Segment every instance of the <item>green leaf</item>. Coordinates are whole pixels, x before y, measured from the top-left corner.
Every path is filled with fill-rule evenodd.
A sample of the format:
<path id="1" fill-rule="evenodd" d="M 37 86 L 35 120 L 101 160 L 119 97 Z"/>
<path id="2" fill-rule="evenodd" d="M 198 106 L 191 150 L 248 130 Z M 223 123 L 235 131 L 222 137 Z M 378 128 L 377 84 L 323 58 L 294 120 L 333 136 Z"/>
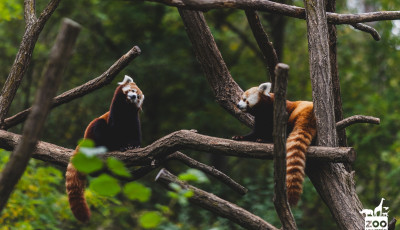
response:
<path id="1" fill-rule="evenodd" d="M 131 175 L 129 171 L 125 166 L 123 162 L 115 158 L 111 157 L 107 159 L 107 165 L 110 170 L 115 174 L 121 176 L 128 177 L 132 176 Z"/>
<path id="2" fill-rule="evenodd" d="M 209 180 L 205 174 L 201 171 L 196 169 L 189 169 L 184 173 L 179 174 L 178 178 L 181 180 L 186 181 L 192 181 L 200 183 L 208 183 L 209 181 Z"/>
<path id="3" fill-rule="evenodd" d="M 145 202 L 148 201 L 151 195 L 151 189 L 137 182 L 129 182 L 131 183 L 127 183 L 124 187 L 123 192 L 127 198 L 128 197 L 131 200 L 137 200 L 141 202 Z"/>
<path id="4" fill-rule="evenodd" d="M 93 140 L 89 139 L 81 139 L 80 141 L 79 139 L 78 145 L 81 147 L 94 148 L 95 146 L 95 144 Z"/>
<path id="5" fill-rule="evenodd" d="M 118 194 L 121 190 L 121 188 L 119 184 L 118 185 L 118 180 L 106 174 L 101 174 L 100 176 L 94 179 L 90 182 L 90 188 L 98 194 L 104 196 L 114 196 Z"/>
<path id="6" fill-rule="evenodd" d="M 183 195 L 184 195 L 185 198 L 191 198 L 194 194 L 195 193 L 191 190 L 186 190 Z"/>
<path id="7" fill-rule="evenodd" d="M 161 223 L 162 217 L 160 213 L 156 211 L 150 211 L 142 214 L 139 218 L 139 222 L 140 226 L 146 229 L 154 228 L 158 226 Z"/>
<path id="8" fill-rule="evenodd" d="M 72 159 L 72 163 L 77 170 L 83 173 L 84 173 L 88 174 L 99 170 L 103 167 L 103 163 L 101 160 L 94 156 L 90 157 L 84 154 L 80 153 L 77 153 Z"/>
<path id="9" fill-rule="evenodd" d="M 169 186 L 170 188 L 177 192 L 181 191 L 183 189 L 180 187 L 181 186 L 175 183 L 170 183 Z"/>

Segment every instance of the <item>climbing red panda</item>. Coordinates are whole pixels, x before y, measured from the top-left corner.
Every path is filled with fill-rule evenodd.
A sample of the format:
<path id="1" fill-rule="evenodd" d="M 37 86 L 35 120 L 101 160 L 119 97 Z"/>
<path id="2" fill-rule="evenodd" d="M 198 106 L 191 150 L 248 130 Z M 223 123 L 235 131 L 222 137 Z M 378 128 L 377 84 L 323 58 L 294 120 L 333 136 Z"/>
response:
<path id="1" fill-rule="evenodd" d="M 116 89 L 108 112 L 90 122 L 84 133 L 84 138 L 93 140 L 96 146 L 104 146 L 110 151 L 118 150 L 123 151 L 140 147 L 141 143 L 141 127 L 139 117 L 139 112 L 142 107 L 144 96 L 142 92 L 129 76 L 126 76 Z M 68 196 L 70 207 L 75 217 L 82 222 L 87 222 L 90 218 L 91 214 L 84 196 L 84 191 L 86 184 L 86 176 L 75 169 L 71 162 L 68 165 L 66 173 L 66 189 Z M 73 156 L 78 153 L 79 145 L 73 153 Z"/>
<path id="2" fill-rule="evenodd" d="M 286 147 L 287 149 L 287 170 L 286 177 L 288 200 L 291 206 L 296 205 L 300 198 L 302 191 L 302 184 L 304 180 L 305 172 L 305 165 L 306 159 L 305 154 L 308 147 L 316 135 L 316 122 L 313 110 L 313 103 L 308 101 L 286 101 L 286 109 L 288 113 L 288 135 Z M 244 92 L 237 106 L 241 111 L 251 113 L 255 118 L 255 124 L 252 132 L 245 136 L 234 136 L 233 140 L 244 141 L 273 142 L 272 136 L 273 128 L 273 112 L 274 94 L 270 93 L 271 87 L 271 83 L 264 83 L 257 87 L 253 87 Z"/>

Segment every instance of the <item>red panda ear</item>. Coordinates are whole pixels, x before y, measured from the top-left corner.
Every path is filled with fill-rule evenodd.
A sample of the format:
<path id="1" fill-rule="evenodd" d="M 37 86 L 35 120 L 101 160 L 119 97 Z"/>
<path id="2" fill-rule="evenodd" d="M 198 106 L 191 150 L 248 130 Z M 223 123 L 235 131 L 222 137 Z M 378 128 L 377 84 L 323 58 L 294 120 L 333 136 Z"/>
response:
<path id="1" fill-rule="evenodd" d="M 265 95 L 269 97 L 270 97 L 270 93 L 269 95 L 271 88 L 271 83 L 269 82 L 265 83 L 260 84 L 259 89 L 260 92 Z"/>
<path id="2" fill-rule="evenodd" d="M 128 83 L 133 83 L 134 82 L 132 78 L 127 75 L 126 74 L 122 82 L 117 83 L 120 85 L 122 85 Z"/>

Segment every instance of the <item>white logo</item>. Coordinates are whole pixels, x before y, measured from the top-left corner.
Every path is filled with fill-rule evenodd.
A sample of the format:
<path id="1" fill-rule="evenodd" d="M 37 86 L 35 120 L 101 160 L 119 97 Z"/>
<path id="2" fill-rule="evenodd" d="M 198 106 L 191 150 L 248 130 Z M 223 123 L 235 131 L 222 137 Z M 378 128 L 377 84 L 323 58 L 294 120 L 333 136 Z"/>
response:
<path id="1" fill-rule="evenodd" d="M 383 207 L 383 201 L 386 199 L 382 198 L 380 204 L 374 209 L 363 209 L 363 210 L 359 212 L 365 216 L 365 230 L 388 230 L 388 219 L 389 207 Z"/>

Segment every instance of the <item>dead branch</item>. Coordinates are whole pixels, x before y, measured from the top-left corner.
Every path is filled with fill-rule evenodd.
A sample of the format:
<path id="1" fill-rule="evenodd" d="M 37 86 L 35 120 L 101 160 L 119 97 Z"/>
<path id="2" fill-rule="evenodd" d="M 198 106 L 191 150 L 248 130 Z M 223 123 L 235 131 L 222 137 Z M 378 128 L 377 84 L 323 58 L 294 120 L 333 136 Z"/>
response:
<path id="1" fill-rule="evenodd" d="M 286 180 L 286 134 L 288 115 L 286 108 L 286 92 L 289 66 L 285 64 L 279 63 L 275 69 L 275 77 L 276 75 L 274 92 L 275 94 L 273 122 L 274 122 L 273 130 L 274 148 L 274 196 L 273 200 L 276 211 L 282 224 L 282 229 L 297 229 L 296 223 L 295 221 L 288 202 Z"/>
<path id="2" fill-rule="evenodd" d="M 230 8 L 246 10 L 254 10 L 267 12 L 291 17 L 301 19 L 305 19 L 305 9 L 300 7 L 283 4 L 266 0 L 209 0 L 205 1 L 167 0 L 144 0 L 147 1 L 158 2 L 167 5 L 177 7 L 184 9 L 205 11 L 213 9 Z M 351 24 L 367 22 L 387 20 L 395 20 L 400 19 L 400 11 L 383 11 L 379 12 L 374 12 L 355 14 L 341 14 L 329 12 L 326 13 L 328 23 L 337 24 Z"/>
<path id="3" fill-rule="evenodd" d="M 193 196 L 189 198 L 189 202 L 199 206 L 212 212 L 222 217 L 226 218 L 239 225 L 247 229 L 268 229 L 279 230 L 270 224 L 259 217 L 238 206 L 220 198 L 213 194 L 207 192 L 181 181 L 175 176 L 169 172 L 165 169 L 161 169 L 157 176 L 156 175 L 155 181 L 159 183 L 166 189 L 170 190 L 169 184 L 172 183 L 178 184 L 180 186 L 184 189 L 193 191 Z"/>
<path id="4" fill-rule="evenodd" d="M 111 67 L 98 77 L 84 84 L 69 90 L 61 94 L 53 99 L 52 109 L 58 106 L 69 102 L 75 99 L 83 96 L 103 87 L 104 86 L 111 83 L 112 81 L 120 72 L 123 69 L 135 58 L 140 55 L 141 51 L 139 47 L 135 46 L 114 63 Z M 22 111 L 4 120 L 3 127 L 4 129 L 8 129 L 24 121 L 30 112 L 32 108 L 27 109 Z"/>
<path id="5" fill-rule="evenodd" d="M 43 28 L 45 24 L 49 18 L 55 10 L 61 0 L 51 0 L 43 11 L 38 19 L 34 16 L 35 6 L 34 7 L 35 1 L 26 0 L 24 4 L 26 8 L 25 11 L 26 28 L 17 54 L 7 79 L 0 93 L 0 125 L 4 121 L 13 100 L 31 60 L 32 54 L 39 35 Z"/>
<path id="6" fill-rule="evenodd" d="M 185 26 L 186 31 L 193 46 L 194 52 L 202 68 L 206 78 L 212 89 L 218 104 L 239 120 L 251 128 L 254 123 L 252 116 L 237 109 L 236 105 L 238 98 L 240 98 L 243 91 L 233 79 L 225 63 L 202 13 L 188 10 L 178 9 Z"/>
<path id="7" fill-rule="evenodd" d="M 373 38 L 377 41 L 380 41 L 381 37 L 377 30 L 376 30 L 372 27 L 368 25 L 361 23 L 357 23 L 355 24 L 351 24 L 354 28 L 364 32 L 370 33 Z"/>
<path id="8" fill-rule="evenodd" d="M 256 11 L 252 10 L 245 10 L 245 12 L 247 19 L 252 31 L 253 35 L 256 40 L 259 47 L 262 53 L 268 69 L 270 77 L 270 80 L 272 84 L 272 87 L 274 87 L 275 75 L 275 67 L 278 63 L 278 57 L 276 52 L 273 46 L 272 42 L 269 41 L 269 37 L 268 36 L 264 30 L 258 15 Z"/>
<path id="9" fill-rule="evenodd" d="M 365 123 L 376 124 L 380 124 L 380 119 L 375 117 L 369 116 L 359 115 L 356 115 L 349 117 L 337 122 L 336 126 L 338 130 L 344 129 L 345 128 L 351 125 L 358 123 Z"/>
<path id="10" fill-rule="evenodd" d="M 80 31 L 80 26 L 76 23 L 68 19 L 64 19 L 59 33 L 50 54 L 49 60 L 46 66 L 44 74 L 42 78 L 40 88 L 36 96 L 32 111 L 23 130 L 23 135 L 19 143 L 11 155 L 9 160 L 4 167 L 0 176 L 0 212 L 3 210 L 14 187 L 17 183 L 24 172 L 34 150 L 38 140 L 45 121 L 50 110 L 51 100 L 54 96 L 61 82 L 61 77 L 69 60 L 78 35 Z"/>
<path id="11" fill-rule="evenodd" d="M 180 130 L 163 137 L 149 145 L 145 147 L 123 152 L 111 152 L 105 155 L 105 157 L 113 156 L 131 166 L 136 165 L 150 165 L 155 160 L 160 159 L 181 149 L 190 149 L 228 156 L 233 156 L 246 158 L 269 159 L 273 159 L 273 144 L 268 144 L 252 142 L 241 142 L 198 134 L 188 130 Z M 350 147 L 343 147 L 337 148 L 310 146 L 307 151 L 307 158 L 311 160 L 335 162 L 353 162 L 356 157 L 356 153 L 354 149 Z M 65 148 L 46 142 L 38 142 L 36 149 L 33 155 L 34 158 L 62 166 L 66 167 L 73 150 Z M 0 148 L 12 151 L 21 139 L 21 135 L 16 134 L 9 132 L 0 130 Z"/>

